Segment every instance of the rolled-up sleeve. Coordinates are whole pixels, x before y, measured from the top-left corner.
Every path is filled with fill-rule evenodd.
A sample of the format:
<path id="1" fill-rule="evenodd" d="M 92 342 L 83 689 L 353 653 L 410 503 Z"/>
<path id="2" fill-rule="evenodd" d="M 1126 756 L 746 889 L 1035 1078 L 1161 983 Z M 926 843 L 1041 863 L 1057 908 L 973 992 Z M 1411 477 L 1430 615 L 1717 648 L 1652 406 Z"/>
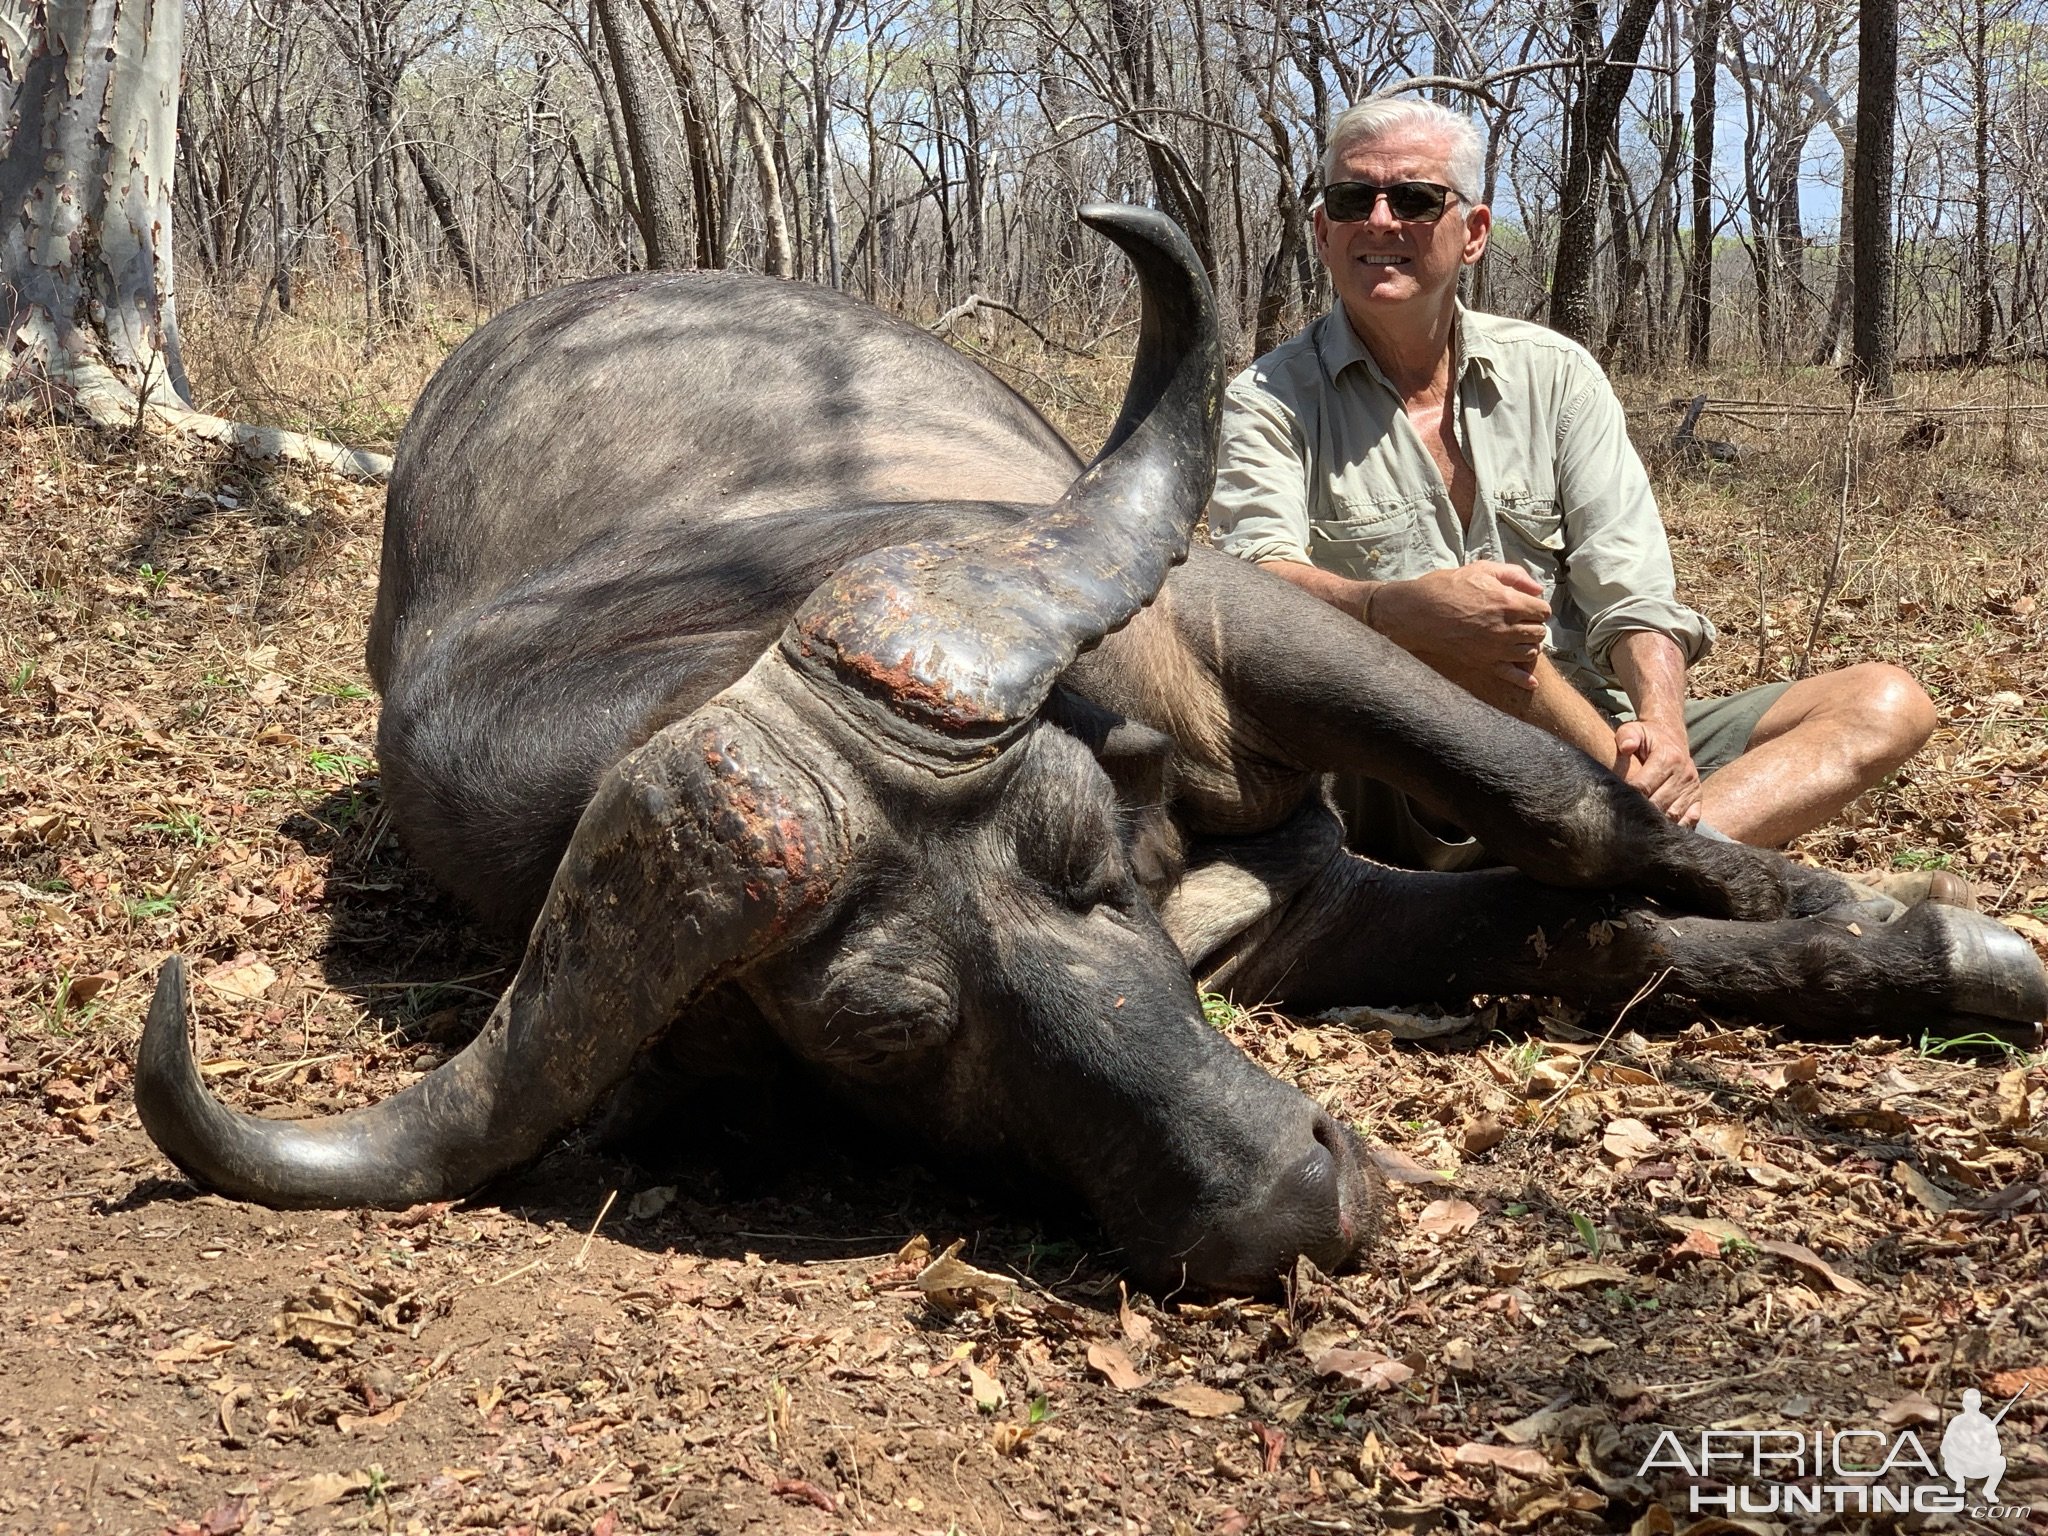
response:
<path id="1" fill-rule="evenodd" d="M 1260 384 L 1256 364 L 1231 381 L 1223 401 L 1217 478 L 1207 515 L 1213 544 L 1225 552 L 1253 562 L 1275 560 L 1308 563 L 1309 527 L 1304 450 L 1294 413 Z"/>
<path id="2" fill-rule="evenodd" d="M 1604 377 L 1596 373 L 1582 381 L 1558 423 L 1559 500 L 1564 514 L 1568 589 L 1587 622 L 1586 648 L 1593 665 L 1611 673 L 1609 655 L 1616 638 L 1631 630 L 1663 633 L 1677 644 L 1689 665 L 1708 653 L 1716 634 L 1709 619 L 1678 601 L 1668 539 L 1644 468 L 1627 434 L 1623 409 Z"/>

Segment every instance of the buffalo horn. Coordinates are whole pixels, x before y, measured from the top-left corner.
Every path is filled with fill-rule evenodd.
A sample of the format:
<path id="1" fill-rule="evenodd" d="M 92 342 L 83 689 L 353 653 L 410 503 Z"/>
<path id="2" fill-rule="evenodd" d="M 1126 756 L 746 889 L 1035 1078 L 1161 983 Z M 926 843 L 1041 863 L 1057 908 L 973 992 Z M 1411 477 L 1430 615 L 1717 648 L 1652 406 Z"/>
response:
<path id="1" fill-rule="evenodd" d="M 1143 303 L 1139 348 L 1121 413 L 1100 455 L 1058 502 L 1002 530 L 960 541 L 894 546 L 849 565 L 813 592 L 783 638 L 784 652 L 801 667 L 820 668 L 885 703 L 897 716 L 949 738 L 999 739 L 1033 716 L 1073 658 L 1125 623 L 1156 595 L 1170 567 L 1182 559 L 1213 482 L 1222 357 L 1211 289 L 1187 237 L 1156 211 L 1096 204 L 1080 211 L 1081 220 L 1122 247 L 1137 267 Z"/>
<path id="2" fill-rule="evenodd" d="M 715 702 L 654 737 L 607 774 L 573 835 L 513 983 L 474 1042 L 414 1085 L 370 1107 L 325 1119 L 289 1123 L 235 1113 L 210 1096 L 194 1061 L 188 1032 L 185 966 L 176 956 L 162 968 L 137 1057 L 136 1096 L 143 1126 L 167 1156 L 198 1183 L 222 1194 L 274 1206 L 401 1206 L 460 1196 L 537 1155 L 549 1138 L 580 1119 L 631 1071 L 635 1057 L 701 991 L 802 929 L 832 887 L 841 841 L 813 779 L 791 766 L 748 718 Z"/>

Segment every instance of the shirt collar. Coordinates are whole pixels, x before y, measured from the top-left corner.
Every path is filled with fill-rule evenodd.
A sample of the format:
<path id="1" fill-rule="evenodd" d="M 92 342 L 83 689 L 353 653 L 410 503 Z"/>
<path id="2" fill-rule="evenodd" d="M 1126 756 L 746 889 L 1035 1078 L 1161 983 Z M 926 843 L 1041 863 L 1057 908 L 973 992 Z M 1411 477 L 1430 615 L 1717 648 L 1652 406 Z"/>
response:
<path id="1" fill-rule="evenodd" d="M 1389 388 L 1385 375 L 1350 323 L 1341 301 L 1323 319 L 1322 354 L 1329 379 L 1334 383 L 1349 365 L 1362 364 L 1373 377 Z M 1466 372 L 1475 367 L 1489 378 L 1498 378 L 1500 355 L 1484 327 L 1476 322 L 1476 314 L 1460 302 L 1455 307 L 1454 332 L 1456 337 L 1458 382 L 1462 385 Z"/>

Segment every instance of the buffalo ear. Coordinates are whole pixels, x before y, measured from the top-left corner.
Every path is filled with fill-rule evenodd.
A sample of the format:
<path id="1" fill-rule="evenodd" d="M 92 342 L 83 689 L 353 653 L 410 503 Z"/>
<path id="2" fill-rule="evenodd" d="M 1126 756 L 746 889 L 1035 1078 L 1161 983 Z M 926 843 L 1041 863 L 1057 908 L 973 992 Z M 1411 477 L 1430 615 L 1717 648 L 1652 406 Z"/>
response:
<path id="1" fill-rule="evenodd" d="M 1087 746 L 1113 784 L 1119 806 L 1127 815 L 1127 843 L 1133 869 L 1141 885 L 1156 899 L 1177 882 L 1185 861 L 1185 843 L 1169 812 L 1174 783 L 1176 744 L 1167 734 L 1079 696 L 1064 686 L 1055 686 L 1042 712 L 1046 720 Z"/>

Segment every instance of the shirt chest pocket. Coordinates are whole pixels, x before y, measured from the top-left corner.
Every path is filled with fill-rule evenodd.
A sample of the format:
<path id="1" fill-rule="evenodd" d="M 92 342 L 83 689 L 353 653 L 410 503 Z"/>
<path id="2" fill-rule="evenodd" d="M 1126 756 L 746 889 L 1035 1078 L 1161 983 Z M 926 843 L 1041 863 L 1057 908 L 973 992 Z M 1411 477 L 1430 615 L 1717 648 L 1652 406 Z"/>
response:
<path id="1" fill-rule="evenodd" d="M 1443 563 L 1433 557 L 1428 504 L 1358 502 L 1338 502 L 1328 515 L 1311 521 L 1309 554 L 1313 564 L 1340 575 L 1363 580 L 1404 580 Z"/>
<path id="2" fill-rule="evenodd" d="M 1542 583 L 1546 599 L 1553 594 L 1566 566 L 1562 515 L 1555 498 L 1523 493 L 1502 495 L 1496 509 L 1504 559 L 1521 566 Z"/>

